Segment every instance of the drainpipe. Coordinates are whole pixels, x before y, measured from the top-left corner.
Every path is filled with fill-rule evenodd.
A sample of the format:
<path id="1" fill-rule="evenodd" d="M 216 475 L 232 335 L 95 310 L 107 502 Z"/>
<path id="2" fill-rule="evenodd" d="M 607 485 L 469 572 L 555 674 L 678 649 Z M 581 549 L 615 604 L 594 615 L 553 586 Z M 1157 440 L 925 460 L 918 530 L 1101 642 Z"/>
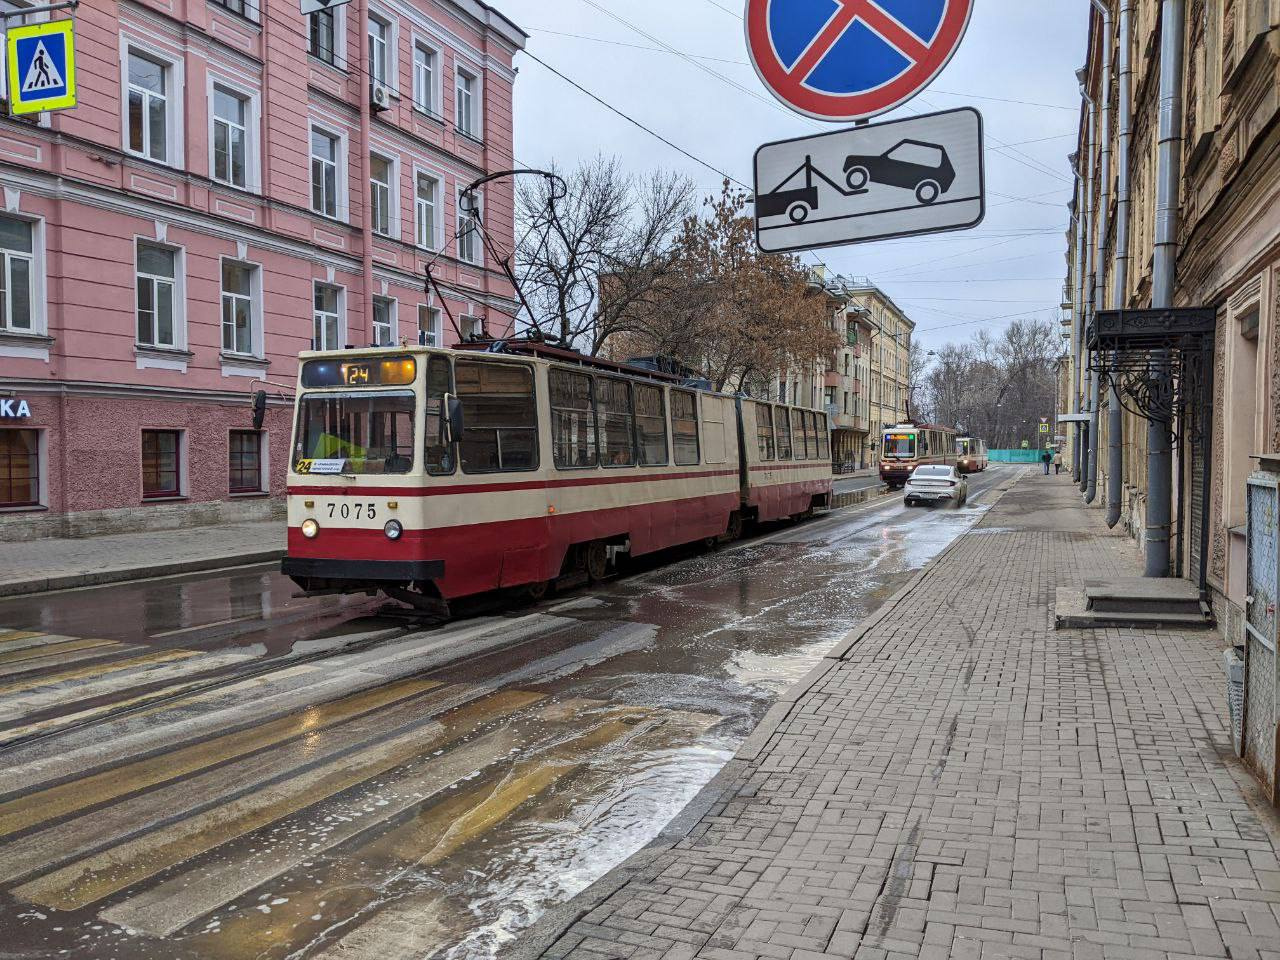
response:
<path id="1" fill-rule="evenodd" d="M 1108 229 L 1110 181 L 1111 175 L 1111 83 L 1112 19 L 1109 5 L 1101 0 L 1091 0 L 1102 18 L 1102 43 L 1103 69 L 1101 81 L 1101 93 L 1102 105 L 1100 123 L 1100 192 L 1095 253 L 1095 285 L 1093 299 L 1093 315 L 1096 319 L 1097 310 L 1106 306 L 1105 285 L 1105 252 Z M 1090 422 L 1088 468 L 1085 496 L 1085 504 L 1093 504 L 1097 497 L 1101 374 L 1093 372 L 1090 377 L 1090 410 L 1092 417 Z"/>
<path id="2" fill-rule="evenodd" d="M 1118 308 L 1124 308 L 1127 300 L 1127 278 L 1129 258 L 1130 200 L 1130 148 L 1132 129 L 1132 70 L 1131 53 L 1133 0 L 1121 0 L 1118 22 L 1118 140 L 1115 265 L 1112 303 Z M 1113 377 L 1110 383 L 1108 400 L 1109 426 L 1107 510 L 1106 523 L 1113 529 L 1122 518 L 1123 464 L 1123 415 L 1118 388 Z"/>
<path id="3" fill-rule="evenodd" d="M 1183 113 L 1182 90 L 1184 66 L 1183 57 L 1185 0 L 1163 0 L 1161 24 L 1159 135 L 1155 241 L 1153 264 L 1152 307 L 1158 309 L 1172 307 L 1176 282 L 1180 165 Z M 1171 570 L 1172 469 L 1171 424 L 1168 419 L 1152 419 L 1148 424 L 1147 506 L 1146 527 L 1146 575 L 1151 578 L 1169 577 Z M 1155 356 L 1161 393 L 1167 396 L 1171 389 L 1171 356 L 1165 351 Z"/>
<path id="4" fill-rule="evenodd" d="M 1096 414 L 1087 404 L 1095 397 L 1094 376 L 1089 367 L 1089 354 L 1086 347 L 1087 323 L 1094 310 L 1094 287 L 1089 285 L 1088 276 L 1097 270 L 1090 233 L 1097 229 L 1096 214 L 1093 202 L 1094 183 L 1093 160 L 1096 143 L 1095 123 L 1097 110 L 1095 101 L 1089 95 L 1086 83 L 1087 69 L 1077 71 L 1081 96 L 1087 107 L 1087 148 L 1083 163 L 1084 167 L 1085 208 L 1082 255 L 1085 266 L 1080 279 L 1082 311 L 1080 327 L 1080 338 L 1077 348 L 1085 390 L 1081 402 L 1086 404 L 1084 412 Z M 1096 442 L 1089 424 L 1085 424 L 1080 442 L 1081 463 L 1076 479 L 1082 495 L 1086 490 Z"/>
<path id="5" fill-rule="evenodd" d="M 360 147 L 361 152 L 359 166 L 361 179 L 359 188 L 363 191 L 362 213 L 362 267 L 364 290 L 364 327 L 359 337 L 349 334 L 352 343 L 360 346 L 373 343 L 374 298 L 372 209 L 370 188 L 371 176 L 371 100 L 374 81 L 369 51 L 368 27 L 369 21 L 369 0 L 359 0 L 357 6 L 359 49 L 357 84 L 360 108 L 359 117 Z M 398 335 L 397 330 L 393 335 L 393 343 Z"/>
<path id="6" fill-rule="evenodd" d="M 1077 184 L 1077 192 L 1073 217 L 1075 231 L 1073 272 L 1075 281 L 1074 285 L 1071 338 L 1072 375 L 1070 386 L 1070 413 L 1074 416 L 1080 412 L 1080 345 L 1083 320 L 1083 260 L 1084 238 L 1083 232 L 1084 212 L 1084 181 L 1079 169 L 1079 154 L 1073 154 L 1070 159 Z M 1080 474 L 1081 432 L 1078 422 L 1072 422 L 1072 460 L 1073 480 L 1078 481 Z"/>

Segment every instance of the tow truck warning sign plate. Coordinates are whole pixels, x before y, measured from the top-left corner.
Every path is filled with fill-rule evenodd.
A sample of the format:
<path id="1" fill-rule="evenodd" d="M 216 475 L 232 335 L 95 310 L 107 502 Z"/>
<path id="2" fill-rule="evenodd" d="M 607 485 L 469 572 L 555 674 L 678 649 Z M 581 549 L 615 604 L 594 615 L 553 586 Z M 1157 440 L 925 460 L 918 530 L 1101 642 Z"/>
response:
<path id="1" fill-rule="evenodd" d="M 755 198 L 757 242 L 764 252 L 788 252 L 973 228 L 985 217 L 985 185 L 982 117 L 975 109 L 965 108 L 762 145 L 755 154 Z"/>

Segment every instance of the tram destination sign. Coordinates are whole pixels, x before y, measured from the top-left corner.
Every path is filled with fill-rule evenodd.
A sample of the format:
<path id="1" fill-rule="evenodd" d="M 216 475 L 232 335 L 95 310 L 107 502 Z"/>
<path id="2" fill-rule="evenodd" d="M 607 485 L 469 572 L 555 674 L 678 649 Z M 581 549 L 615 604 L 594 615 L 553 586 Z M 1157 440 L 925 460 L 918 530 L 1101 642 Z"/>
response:
<path id="1" fill-rule="evenodd" d="M 788 252 L 966 229 L 979 225 L 985 217 L 985 183 L 982 115 L 970 107 L 762 145 L 755 154 L 755 208 L 758 245 L 763 252 Z"/>

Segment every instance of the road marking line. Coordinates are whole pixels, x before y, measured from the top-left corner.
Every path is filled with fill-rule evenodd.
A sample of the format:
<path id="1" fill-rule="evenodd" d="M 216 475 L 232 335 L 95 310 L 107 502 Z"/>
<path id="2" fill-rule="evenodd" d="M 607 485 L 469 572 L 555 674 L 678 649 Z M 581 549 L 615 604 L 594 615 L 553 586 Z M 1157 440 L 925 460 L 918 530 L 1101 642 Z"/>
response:
<path id="1" fill-rule="evenodd" d="M 347 697 L 278 719 L 248 730 L 226 735 L 154 757 L 112 768 L 90 776 L 38 791 L 0 805 L 0 837 L 73 812 L 171 781 L 227 761 L 292 739 L 300 735 L 315 733 L 348 719 L 442 686 L 438 681 L 408 680 Z"/>
<path id="2" fill-rule="evenodd" d="M 544 695 L 515 691 L 497 694 L 463 708 L 442 719 L 384 741 L 358 755 L 342 757 L 238 799 L 121 844 L 19 886 L 12 892 L 23 900 L 66 912 L 83 908 L 198 855 L 320 802 L 392 769 L 421 754 L 439 748 L 472 732 L 479 723 L 524 707 L 541 699 Z"/>
<path id="3" fill-rule="evenodd" d="M 37 646 L 0 654 L 0 665 L 19 663 L 23 661 L 47 657 L 54 658 L 61 654 L 108 647 L 118 647 L 123 645 L 118 642 L 104 639 L 69 639 L 46 646 Z"/>
<path id="4" fill-rule="evenodd" d="M 25 649 L 29 647 L 46 645 L 79 639 L 78 637 L 35 632 L 15 631 L 0 635 L 8 639 L 0 639 L 0 649 L 7 650 Z"/>
<path id="5" fill-rule="evenodd" d="M 0 695 L 7 695 L 75 681 L 80 679 L 101 677 L 105 675 L 147 666 L 174 662 L 200 656 L 199 651 L 178 650 L 154 653 L 125 659 L 43 676 L 0 686 Z"/>
<path id="6" fill-rule="evenodd" d="M 15 630 L 6 628 L 0 632 L 0 643 L 6 643 L 11 641 L 27 639 L 42 636 L 42 634 L 38 632 Z"/>

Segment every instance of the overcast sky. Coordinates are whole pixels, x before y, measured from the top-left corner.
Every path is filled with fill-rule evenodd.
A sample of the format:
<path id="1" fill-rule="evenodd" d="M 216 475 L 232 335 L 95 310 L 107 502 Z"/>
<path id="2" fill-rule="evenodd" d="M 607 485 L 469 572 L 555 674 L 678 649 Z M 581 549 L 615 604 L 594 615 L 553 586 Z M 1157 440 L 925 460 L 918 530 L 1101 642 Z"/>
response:
<path id="1" fill-rule="evenodd" d="M 986 124 L 988 209 L 984 223 L 971 231 L 817 251 L 813 255 L 839 274 L 867 276 L 889 293 L 918 325 L 920 343 L 928 347 L 966 338 L 985 325 L 997 330 L 1018 316 L 1057 317 L 1064 274 L 1065 233 L 1072 178 L 1066 158 L 1073 149 L 1079 102 L 1075 71 L 1085 58 L 1088 0 L 978 0 L 966 38 L 954 59 L 925 92 L 886 118 L 970 105 L 982 111 Z M 717 169 L 750 184 L 753 152 L 761 143 L 839 128 L 796 115 L 774 100 L 748 62 L 739 0 L 489 0 L 530 34 L 528 49 L 596 95 Z M 618 155 L 636 173 L 662 166 L 688 174 L 705 193 L 719 191 L 717 175 L 609 111 L 526 56 L 520 56 L 515 107 L 516 157 L 521 164 L 572 166 L 599 153 Z"/>

